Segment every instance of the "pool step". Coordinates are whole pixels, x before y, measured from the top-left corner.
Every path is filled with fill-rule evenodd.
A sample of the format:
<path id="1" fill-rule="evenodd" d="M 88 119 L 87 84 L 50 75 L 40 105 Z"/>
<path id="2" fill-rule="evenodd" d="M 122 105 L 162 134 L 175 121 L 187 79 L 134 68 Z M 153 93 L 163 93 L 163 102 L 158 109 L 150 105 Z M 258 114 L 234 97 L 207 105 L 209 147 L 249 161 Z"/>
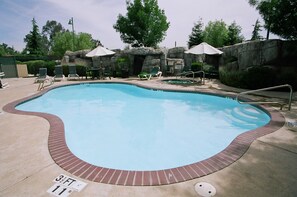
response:
<path id="1" fill-rule="evenodd" d="M 247 126 L 254 126 L 256 125 L 254 121 L 250 121 L 246 119 L 245 119 L 239 115 L 234 113 L 233 110 L 229 109 L 230 110 L 226 110 L 225 113 L 224 118 L 233 125 L 238 127 Z"/>
<path id="2" fill-rule="evenodd" d="M 246 121 L 256 122 L 260 120 L 259 118 L 260 116 L 260 112 L 259 112 L 253 108 L 251 107 L 237 107 L 233 109 L 231 113 L 233 116 L 241 120 Z"/>
<path id="3" fill-rule="evenodd" d="M 239 106 L 232 109 L 227 110 L 225 111 L 226 115 L 225 118 L 229 121 L 235 126 L 256 126 L 260 123 L 264 121 L 265 123 L 266 119 L 262 116 L 262 112 L 258 109 L 254 107 L 250 106 Z"/>

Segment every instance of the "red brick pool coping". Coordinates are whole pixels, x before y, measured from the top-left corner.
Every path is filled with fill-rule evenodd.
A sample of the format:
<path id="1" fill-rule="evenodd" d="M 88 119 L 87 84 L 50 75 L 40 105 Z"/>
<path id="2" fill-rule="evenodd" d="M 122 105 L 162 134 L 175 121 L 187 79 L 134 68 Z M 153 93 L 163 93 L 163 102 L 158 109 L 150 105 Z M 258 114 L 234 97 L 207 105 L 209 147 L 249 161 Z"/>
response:
<path id="1" fill-rule="evenodd" d="M 10 103 L 3 107 L 3 110 L 10 113 L 26 115 L 32 115 L 42 117 L 48 121 L 50 125 L 48 143 L 49 152 L 55 163 L 68 172 L 81 178 L 96 182 L 109 184 L 129 186 L 153 186 L 173 184 L 186 181 L 205 176 L 218 171 L 230 165 L 243 156 L 253 141 L 260 137 L 276 131 L 284 125 L 285 120 L 281 113 L 271 107 L 263 106 L 260 107 L 270 114 L 271 120 L 267 125 L 241 134 L 234 139 L 224 150 L 209 158 L 192 164 L 175 168 L 153 171 L 134 171 L 120 170 L 101 167 L 90 164 L 76 157 L 69 149 L 66 143 L 63 121 L 58 117 L 54 115 L 45 113 L 20 111 L 15 108 L 17 105 L 40 96 L 48 91 L 58 87 L 54 87 L 42 91 L 39 93 Z M 235 96 L 230 95 L 214 94 L 215 95 L 231 98 Z M 169 89 L 165 91 L 181 91 Z M 145 88 L 150 88 L 148 87 L 141 86 Z M 195 93 L 200 93 L 196 91 Z"/>

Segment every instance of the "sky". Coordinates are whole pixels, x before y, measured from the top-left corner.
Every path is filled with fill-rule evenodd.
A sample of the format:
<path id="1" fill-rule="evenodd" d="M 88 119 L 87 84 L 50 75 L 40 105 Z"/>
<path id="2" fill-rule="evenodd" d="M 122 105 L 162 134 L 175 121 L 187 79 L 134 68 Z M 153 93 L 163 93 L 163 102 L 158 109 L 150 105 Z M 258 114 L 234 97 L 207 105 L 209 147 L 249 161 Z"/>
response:
<path id="1" fill-rule="evenodd" d="M 126 0 L 0 0 L 0 43 L 4 43 L 13 47 L 20 52 L 25 47 L 24 38 L 32 29 L 32 18 L 36 19 L 40 32 L 48 20 L 54 20 L 62 24 L 65 29 L 72 30 L 72 26 L 68 24 L 69 20 L 73 17 L 75 33 L 81 32 L 90 33 L 94 39 L 100 40 L 105 47 L 111 49 L 123 49 L 127 44 L 123 43 L 120 38 L 120 34 L 113 28 L 119 14 L 126 15 Z M 222 20 L 229 26 L 233 21 L 242 27 L 242 33 L 247 41 L 252 37 L 253 26 L 258 18 L 263 25 L 261 17 L 256 9 L 248 4 L 248 0 L 175 0 L 158 0 L 159 7 L 164 10 L 170 25 L 165 38 L 158 46 L 170 48 L 177 46 L 186 47 L 189 37 L 196 22 L 201 18 L 205 28 L 209 21 Z M 260 33 L 265 37 L 266 31 L 264 30 Z"/>

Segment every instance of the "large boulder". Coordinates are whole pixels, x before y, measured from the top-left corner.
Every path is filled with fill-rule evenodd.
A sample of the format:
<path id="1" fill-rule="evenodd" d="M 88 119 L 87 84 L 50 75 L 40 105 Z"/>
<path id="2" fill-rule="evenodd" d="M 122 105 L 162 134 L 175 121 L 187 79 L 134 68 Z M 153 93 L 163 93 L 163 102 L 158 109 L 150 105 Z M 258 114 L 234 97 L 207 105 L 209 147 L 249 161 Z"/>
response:
<path id="1" fill-rule="evenodd" d="M 184 53 L 186 49 L 183 47 L 177 47 L 169 49 L 167 54 L 167 58 L 171 58 L 184 59 Z"/>
<path id="2" fill-rule="evenodd" d="M 123 52 L 131 55 L 144 55 L 142 56 L 151 55 L 162 55 L 163 53 L 161 49 L 156 49 L 149 47 L 137 47 L 139 48 L 134 48 L 126 50 Z"/>

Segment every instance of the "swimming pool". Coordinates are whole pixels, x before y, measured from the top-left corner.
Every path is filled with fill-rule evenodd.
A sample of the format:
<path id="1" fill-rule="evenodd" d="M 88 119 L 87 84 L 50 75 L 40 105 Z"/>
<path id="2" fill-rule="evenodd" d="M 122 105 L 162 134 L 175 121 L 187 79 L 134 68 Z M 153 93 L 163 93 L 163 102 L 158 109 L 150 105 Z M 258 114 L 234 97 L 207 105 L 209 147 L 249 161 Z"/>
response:
<path id="1" fill-rule="evenodd" d="M 17 112 L 27 114 L 21 110 L 40 111 L 39 115 L 48 119 L 52 127 L 49 138 L 49 150 L 56 163 L 71 173 L 93 181 L 124 185 L 155 185 L 175 183 L 202 176 L 218 170 L 236 160 L 235 155 L 242 155 L 253 140 L 260 135 L 244 138 L 245 132 L 262 126 L 269 122 L 269 116 L 255 107 L 239 105 L 234 100 L 221 97 L 216 97 L 203 94 L 159 91 L 155 91 L 124 84 L 80 84 L 82 85 L 68 86 L 54 89 L 35 99 L 18 101 L 10 106 L 17 106 Z M 88 161 L 87 156 L 96 154 L 105 159 L 99 164 L 92 160 Z M 61 125 L 57 126 L 58 117 L 62 117 L 65 127 L 65 136 L 68 147 L 64 146 L 63 134 L 64 130 Z M 94 125 L 96 132 L 102 132 L 99 136 L 87 139 Z M 238 147 L 228 145 L 235 139 L 236 143 L 243 144 Z M 79 149 L 91 149 L 90 153 L 80 153 Z M 206 103 L 212 100 L 216 103 L 217 108 Z M 77 156 L 83 160 L 78 159 L 69 152 L 68 148 Z M 73 115 L 79 120 L 66 119 Z M 88 101 L 80 97 L 88 94 Z M 127 143 L 135 147 L 130 149 L 126 147 Z M 93 148 L 96 144 L 103 145 L 103 147 Z M 152 158 L 157 160 L 146 161 L 145 158 Z M 84 121 L 84 115 L 91 115 Z M 258 125 L 257 115 L 261 114 Z M 211 117 L 212 121 L 206 120 L 207 116 Z M 125 165 L 133 163 L 132 168 Z M 127 104 L 122 100 L 127 97 Z M 122 121 L 121 117 L 129 118 Z M 35 107 L 41 105 L 41 110 Z M 224 123 L 216 126 L 217 122 Z M 140 151 L 139 156 L 134 152 Z M 224 126 L 228 132 L 223 131 Z M 213 118 L 219 118 L 215 122 Z M 159 148 L 153 148 L 157 144 Z M 53 113 L 57 116 L 49 115 Z M 158 157 L 157 153 L 162 153 Z M 177 159 L 177 163 L 172 162 Z M 248 121 L 244 120 L 248 117 Z M 99 149 L 99 153 L 95 151 Z"/>

